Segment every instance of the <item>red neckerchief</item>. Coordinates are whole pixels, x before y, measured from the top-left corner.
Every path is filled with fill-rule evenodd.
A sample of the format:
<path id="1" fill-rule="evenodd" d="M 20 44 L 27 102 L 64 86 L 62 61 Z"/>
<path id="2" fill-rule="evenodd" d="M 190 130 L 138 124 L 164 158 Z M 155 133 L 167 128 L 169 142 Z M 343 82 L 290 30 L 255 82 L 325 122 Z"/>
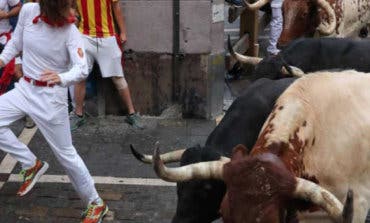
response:
<path id="1" fill-rule="evenodd" d="M 75 16 L 71 14 L 70 16 L 63 21 L 62 22 L 58 22 L 54 23 L 50 21 L 49 20 L 46 16 L 40 15 L 36 16 L 33 20 L 33 24 L 34 24 L 38 23 L 40 19 L 44 22 L 51 26 L 57 27 L 61 27 L 67 24 L 72 24 L 76 22 L 76 20 Z"/>

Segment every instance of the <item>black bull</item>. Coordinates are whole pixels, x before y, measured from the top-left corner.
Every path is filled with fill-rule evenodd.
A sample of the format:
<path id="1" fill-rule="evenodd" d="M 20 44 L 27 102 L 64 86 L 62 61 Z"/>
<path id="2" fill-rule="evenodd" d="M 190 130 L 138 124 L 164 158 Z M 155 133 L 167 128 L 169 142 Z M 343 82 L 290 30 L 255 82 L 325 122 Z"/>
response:
<path id="1" fill-rule="evenodd" d="M 197 147 L 189 148 L 181 155 L 180 165 L 182 166 L 194 163 L 217 160 L 222 156 L 230 157 L 233 148 L 239 144 L 244 144 L 248 149 L 252 148 L 258 136 L 260 130 L 267 117 L 270 113 L 276 100 L 280 95 L 294 80 L 294 77 L 278 80 L 260 79 L 249 86 L 242 95 L 235 100 L 226 113 L 223 119 L 215 129 L 211 133 L 208 138 L 204 147 Z M 219 212 L 220 205 L 226 190 L 225 184 L 221 181 L 215 180 L 194 180 L 187 182 L 177 183 L 177 190 L 178 200 L 176 213 L 171 223 L 209 223 L 220 217 Z"/>
<path id="2" fill-rule="evenodd" d="M 305 73 L 307 73 L 322 70 L 330 70 L 335 69 L 339 70 L 348 69 L 352 69 L 364 72 L 370 72 L 370 59 L 369 55 L 370 49 L 370 40 L 354 40 L 343 38 L 319 38 L 309 39 L 302 38 L 292 42 L 276 56 L 265 58 L 259 63 L 256 66 L 253 72 L 253 76 L 259 78 L 263 77 L 273 79 L 278 79 L 285 76 L 281 71 L 284 64 L 300 68 Z"/>

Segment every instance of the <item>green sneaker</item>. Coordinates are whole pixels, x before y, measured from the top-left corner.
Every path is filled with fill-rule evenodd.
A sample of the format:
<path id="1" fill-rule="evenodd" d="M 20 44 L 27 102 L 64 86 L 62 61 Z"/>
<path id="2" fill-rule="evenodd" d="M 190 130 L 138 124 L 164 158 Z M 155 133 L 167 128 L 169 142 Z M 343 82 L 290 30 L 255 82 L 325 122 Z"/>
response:
<path id="1" fill-rule="evenodd" d="M 84 114 L 82 117 L 81 117 L 77 115 L 73 110 L 70 114 L 69 118 L 70 120 L 70 127 L 71 131 L 73 131 L 80 127 L 81 126 L 86 123 L 86 119 Z"/>
<path id="2" fill-rule="evenodd" d="M 140 116 L 136 113 L 132 114 L 131 114 L 127 116 L 125 120 L 126 122 L 134 127 L 138 128 L 139 129 L 144 129 L 144 125 L 143 124 Z"/>

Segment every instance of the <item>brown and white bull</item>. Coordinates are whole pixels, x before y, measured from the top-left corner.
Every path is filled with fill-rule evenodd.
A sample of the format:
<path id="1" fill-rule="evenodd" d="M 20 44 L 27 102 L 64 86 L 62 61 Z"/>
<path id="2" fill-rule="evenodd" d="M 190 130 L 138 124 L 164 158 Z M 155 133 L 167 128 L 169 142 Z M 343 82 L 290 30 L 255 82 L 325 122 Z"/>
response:
<path id="1" fill-rule="evenodd" d="M 370 0 L 284 0 L 282 9 L 283 13 L 283 29 L 277 45 L 283 46 L 295 39 L 302 37 L 313 37 L 317 30 L 321 36 L 344 37 L 358 37 L 362 28 L 369 25 L 370 21 Z M 268 3 L 271 0 L 259 0 L 252 4 L 248 3 L 247 0 L 243 0 L 249 9 L 256 10 Z"/>
<path id="2" fill-rule="evenodd" d="M 353 223 L 364 223 L 370 204 L 370 131 L 370 75 L 354 71 L 344 71 L 342 72 L 320 72 L 300 78 L 295 82 L 279 97 L 273 110 L 261 131 L 257 141 L 249 155 L 239 146 L 235 149 L 231 160 L 222 159 L 218 161 L 206 162 L 175 168 L 167 168 L 161 161 L 157 152 L 155 156 L 155 169 L 158 175 L 163 179 L 171 181 L 186 181 L 192 179 L 207 179 L 211 178 L 224 180 L 227 186 L 227 193 L 221 206 L 221 212 L 226 223 L 271 223 L 283 222 L 285 211 L 293 206 L 301 210 L 305 210 L 319 207 L 326 211 L 337 222 L 351 222 L 347 217 L 343 218 L 343 205 L 348 189 L 353 188 Z"/>
<path id="3" fill-rule="evenodd" d="M 323 24 L 328 21 L 328 13 L 321 11 L 317 0 L 284 0 L 283 7 L 283 29 L 278 44 L 281 45 L 285 45 L 294 39 L 301 37 L 313 37 L 319 24 Z M 333 22 L 328 22 L 333 25 L 327 27 L 326 32 L 319 32 L 323 36 L 329 35 L 335 37 L 358 37 L 362 28 L 366 26 L 370 23 L 370 0 L 326 0 L 330 5 L 331 11 L 334 11 L 334 16 L 329 16 L 329 18 L 334 18 Z"/>
<path id="4" fill-rule="evenodd" d="M 283 28 L 281 36 L 279 40 L 279 44 L 284 44 L 288 42 L 284 42 L 289 36 L 290 40 L 289 41 L 296 38 L 304 36 L 313 36 L 313 35 L 317 29 L 321 35 L 328 35 L 333 34 L 337 25 L 337 13 L 334 9 L 331 3 L 335 1 L 338 2 L 347 1 L 349 2 L 351 0 L 284 0 L 282 9 L 283 15 Z M 265 5 L 272 0 L 258 0 L 252 4 L 245 0 L 244 1 L 246 7 L 251 10 L 257 10 Z"/>

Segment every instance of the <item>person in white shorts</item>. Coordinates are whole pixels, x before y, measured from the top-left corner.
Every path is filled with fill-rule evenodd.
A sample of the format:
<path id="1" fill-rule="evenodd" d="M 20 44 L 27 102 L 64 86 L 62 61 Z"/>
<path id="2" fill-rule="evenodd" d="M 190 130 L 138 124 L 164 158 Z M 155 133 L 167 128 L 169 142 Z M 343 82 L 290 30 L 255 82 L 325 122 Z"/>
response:
<path id="1" fill-rule="evenodd" d="M 21 164 L 22 170 L 23 182 L 17 193 L 18 196 L 23 196 L 29 192 L 38 180 L 48 169 L 48 164 L 37 159 L 28 147 L 19 141 L 9 128 L 10 124 L 26 115 L 30 116 L 34 121 L 50 146 L 59 163 L 64 167 L 74 188 L 87 208 L 83 215 L 83 223 L 98 223 L 108 211 L 108 207 L 98 194 L 95 187 L 94 182 L 85 164 L 72 144 L 67 103 L 67 86 L 68 86 L 87 77 L 87 70 L 86 55 L 81 36 L 74 24 L 74 17 L 69 14 L 72 0 L 40 0 L 40 3 L 28 3 L 24 5 L 20 13 L 18 23 L 12 38 L 5 47 L 4 51 L 0 55 L 0 67 L 2 67 L 22 51 L 23 55 L 23 62 L 22 66 L 24 77 L 16 84 L 15 88 L 0 97 L 0 149 L 9 154 Z"/>
<path id="2" fill-rule="evenodd" d="M 92 69 L 95 60 L 98 64 L 103 78 L 111 78 L 120 95 L 122 102 L 126 105 L 129 115 L 125 118 L 128 123 L 138 128 L 142 129 L 143 125 L 140 118 L 135 111 L 132 101 L 129 88 L 124 75 L 121 60 L 122 56 L 122 52 L 117 42 L 114 21 L 116 19 L 120 33 L 119 38 L 122 45 L 126 42 L 126 32 L 124 19 L 120 5 L 119 0 L 97 0 L 93 1 L 81 0 L 77 0 L 77 10 L 81 19 L 79 25 L 79 29 L 83 36 L 85 46 L 87 55 L 87 59 L 90 73 Z M 75 90 L 74 95 L 74 101 L 75 107 L 70 116 L 71 130 L 75 130 L 85 122 L 83 107 L 83 103 L 86 93 L 85 80 L 74 86 Z M 96 12 L 109 12 L 100 14 L 97 16 Z M 91 14 L 96 16 L 90 19 Z"/>

